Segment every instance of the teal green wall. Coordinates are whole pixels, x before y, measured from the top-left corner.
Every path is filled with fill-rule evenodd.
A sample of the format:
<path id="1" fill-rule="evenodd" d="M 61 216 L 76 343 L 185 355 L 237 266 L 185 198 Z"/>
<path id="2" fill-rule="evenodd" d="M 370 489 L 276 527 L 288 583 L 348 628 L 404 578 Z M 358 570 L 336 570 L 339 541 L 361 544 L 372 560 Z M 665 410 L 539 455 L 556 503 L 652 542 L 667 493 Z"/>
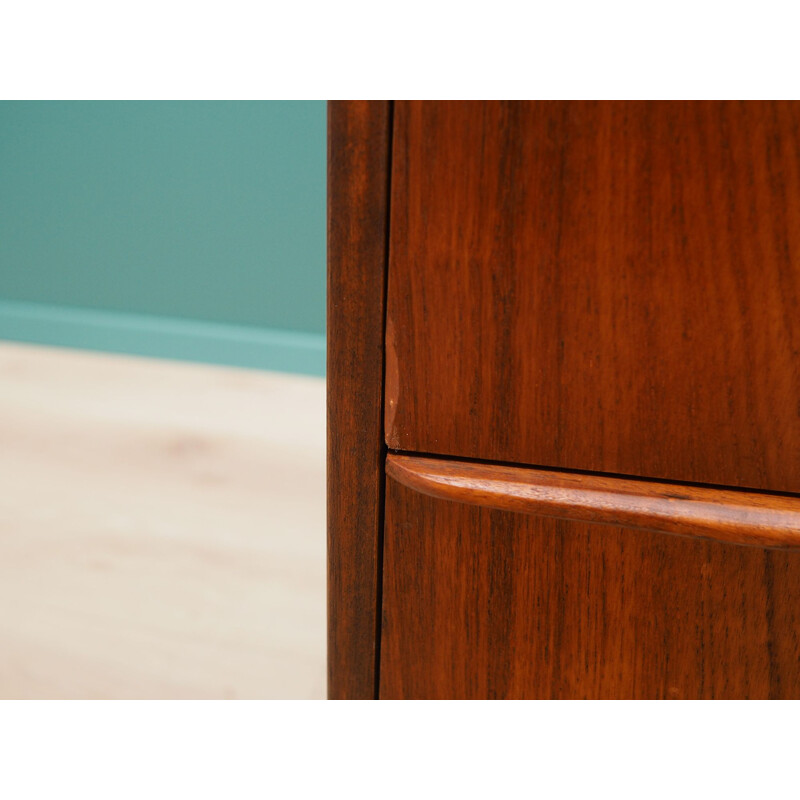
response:
<path id="1" fill-rule="evenodd" d="M 321 102 L 4 102 L 0 103 L 0 337 L 316 373 L 324 371 L 325 292 L 325 104 Z M 293 367 L 290 351 L 294 345 L 301 354 Z M 163 333 L 165 325 L 174 331 L 173 341 Z M 216 334 L 224 344 L 209 346 Z M 243 344 L 237 353 L 237 333 Z"/>

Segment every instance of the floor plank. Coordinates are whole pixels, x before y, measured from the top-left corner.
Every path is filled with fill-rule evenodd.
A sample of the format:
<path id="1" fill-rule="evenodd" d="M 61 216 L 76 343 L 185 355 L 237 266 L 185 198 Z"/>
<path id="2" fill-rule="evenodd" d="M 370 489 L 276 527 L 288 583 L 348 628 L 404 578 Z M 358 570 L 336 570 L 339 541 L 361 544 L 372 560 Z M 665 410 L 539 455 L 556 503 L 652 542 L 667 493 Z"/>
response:
<path id="1" fill-rule="evenodd" d="M 0 698 L 322 698 L 325 693 L 325 387 L 322 379 L 11 344 L 0 345 Z"/>

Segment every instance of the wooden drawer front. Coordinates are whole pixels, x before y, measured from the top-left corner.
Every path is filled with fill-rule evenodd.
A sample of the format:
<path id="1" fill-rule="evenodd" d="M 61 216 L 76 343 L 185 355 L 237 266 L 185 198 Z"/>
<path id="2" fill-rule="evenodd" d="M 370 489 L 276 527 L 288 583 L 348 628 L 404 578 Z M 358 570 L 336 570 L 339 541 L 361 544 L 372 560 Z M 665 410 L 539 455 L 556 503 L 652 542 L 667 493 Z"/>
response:
<path id="1" fill-rule="evenodd" d="M 397 102 L 394 118 L 386 356 L 386 441 L 394 449 L 800 493 L 800 103 L 659 102 L 597 103 Z"/>
<path id="2" fill-rule="evenodd" d="M 778 550 L 651 532 L 646 529 L 581 522 L 568 510 L 558 511 L 570 520 L 505 511 L 498 496 L 470 466 L 454 461 L 448 468 L 420 466 L 420 459 L 392 463 L 391 455 L 387 471 L 380 696 L 391 698 L 800 698 L 800 550 Z M 788 500 L 779 515 L 793 532 L 781 545 L 796 547 L 800 539 L 800 500 Z M 726 519 L 729 512 L 703 500 L 710 508 L 686 512 Z M 447 497 L 492 503 L 495 508 L 443 499 Z M 765 497 L 763 508 L 781 504 L 781 499 Z M 510 481 L 526 486 L 524 475 Z M 752 510 L 752 499 L 739 504 Z M 585 502 L 602 506 L 602 498 Z"/>

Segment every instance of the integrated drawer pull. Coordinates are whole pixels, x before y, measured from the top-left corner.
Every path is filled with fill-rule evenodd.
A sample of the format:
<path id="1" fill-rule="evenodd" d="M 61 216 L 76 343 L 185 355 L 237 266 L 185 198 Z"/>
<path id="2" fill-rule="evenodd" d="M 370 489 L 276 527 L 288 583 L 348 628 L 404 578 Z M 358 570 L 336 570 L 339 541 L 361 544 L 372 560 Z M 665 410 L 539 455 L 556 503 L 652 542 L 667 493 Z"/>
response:
<path id="1" fill-rule="evenodd" d="M 432 497 L 496 509 L 570 520 L 631 527 L 661 533 L 708 539 L 734 544 L 780 549 L 800 549 L 800 497 L 760 493 L 731 489 L 721 489 L 519 467 L 514 467 L 390 453 L 386 461 L 386 474 L 403 485 Z"/>

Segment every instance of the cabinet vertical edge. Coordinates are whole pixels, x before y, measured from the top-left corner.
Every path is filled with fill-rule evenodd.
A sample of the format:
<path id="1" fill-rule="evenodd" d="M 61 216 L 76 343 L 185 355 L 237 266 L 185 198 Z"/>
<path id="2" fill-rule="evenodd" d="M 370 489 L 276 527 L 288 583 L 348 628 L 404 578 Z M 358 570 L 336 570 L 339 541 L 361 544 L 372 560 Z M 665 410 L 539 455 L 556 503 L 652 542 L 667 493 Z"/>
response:
<path id="1" fill-rule="evenodd" d="M 392 106 L 389 101 L 329 101 L 328 106 L 328 166 L 327 401 L 327 606 L 328 698 L 333 699 L 376 699 L 379 641 L 384 464 L 385 449 L 383 433 L 384 313 L 387 257 L 391 127 Z"/>

